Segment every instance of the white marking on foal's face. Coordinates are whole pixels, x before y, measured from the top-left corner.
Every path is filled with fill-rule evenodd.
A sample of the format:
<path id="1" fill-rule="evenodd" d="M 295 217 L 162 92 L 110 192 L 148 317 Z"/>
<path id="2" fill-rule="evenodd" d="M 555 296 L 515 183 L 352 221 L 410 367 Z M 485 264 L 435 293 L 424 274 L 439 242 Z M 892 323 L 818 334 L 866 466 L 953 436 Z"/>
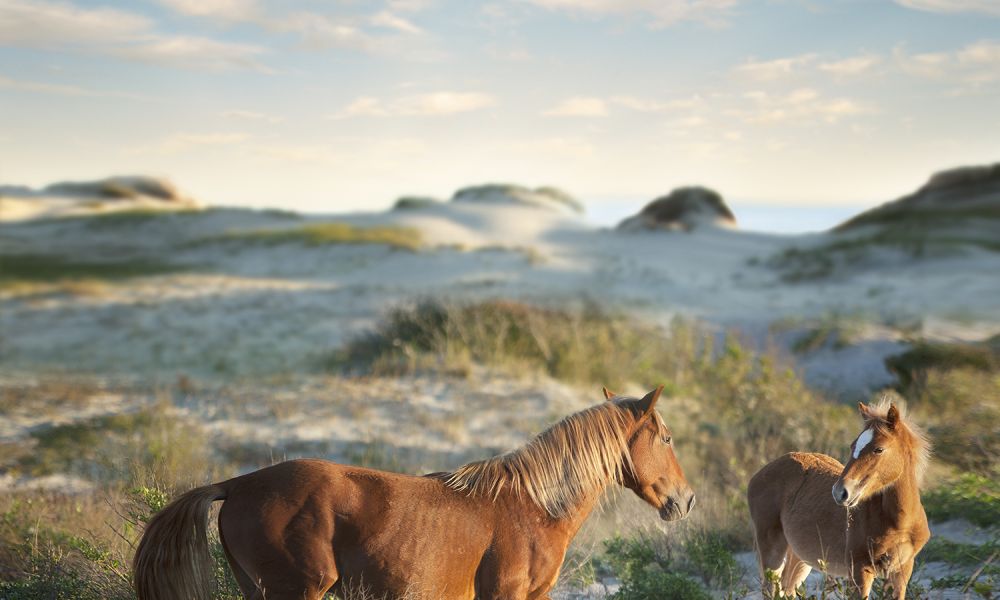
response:
<path id="1" fill-rule="evenodd" d="M 863 431 L 856 440 L 853 454 L 853 458 L 856 459 L 860 456 L 861 452 L 870 444 L 874 436 L 874 431 L 870 428 Z"/>

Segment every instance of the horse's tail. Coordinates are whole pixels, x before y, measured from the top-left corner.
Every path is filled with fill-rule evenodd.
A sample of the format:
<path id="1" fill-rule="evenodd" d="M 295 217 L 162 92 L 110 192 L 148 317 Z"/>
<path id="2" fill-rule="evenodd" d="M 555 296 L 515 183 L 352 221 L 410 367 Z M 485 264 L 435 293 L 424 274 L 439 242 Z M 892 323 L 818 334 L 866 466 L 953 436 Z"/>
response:
<path id="1" fill-rule="evenodd" d="M 133 560 L 134 586 L 138 600 L 210 600 L 212 595 L 213 569 L 207 536 L 208 514 L 212 502 L 227 498 L 226 490 L 217 483 L 188 491 L 165 507 L 150 520 L 140 541 Z"/>

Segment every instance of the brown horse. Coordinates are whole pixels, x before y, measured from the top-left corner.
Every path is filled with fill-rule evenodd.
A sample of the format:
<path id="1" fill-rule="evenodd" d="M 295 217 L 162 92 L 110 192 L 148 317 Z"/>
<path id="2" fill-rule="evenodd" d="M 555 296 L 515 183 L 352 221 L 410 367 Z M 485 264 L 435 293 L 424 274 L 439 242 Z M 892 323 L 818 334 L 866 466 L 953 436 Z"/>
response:
<path id="1" fill-rule="evenodd" d="M 425 477 L 408 476 L 316 460 L 293 460 L 185 493 L 150 520 L 134 558 L 135 587 L 139 600 L 190 600 L 210 597 L 211 563 L 206 535 L 208 509 L 215 500 L 225 500 L 217 520 L 223 548 L 245 598 L 260 600 L 318 600 L 329 590 L 339 593 L 360 589 L 373 598 L 484 599 L 546 599 L 557 578 L 568 545 L 609 484 L 619 482 L 658 510 L 664 520 L 685 518 L 696 500 L 674 455 L 670 432 L 654 408 L 663 386 L 639 399 L 613 396 L 605 390 L 608 401 L 564 418 L 524 446 L 506 454 Z"/>
<path id="2" fill-rule="evenodd" d="M 888 578 L 898 599 L 904 599 L 915 557 L 930 537 L 926 516 L 920 501 L 919 485 L 928 460 L 929 446 L 923 433 L 907 421 L 895 405 L 884 400 L 875 406 L 858 405 L 864 420 L 864 429 L 851 446 L 852 455 L 846 467 L 827 455 L 806 453 L 790 453 L 766 465 L 749 481 L 748 498 L 766 598 L 775 594 L 765 575 L 772 570 L 780 580 L 780 592 L 791 597 L 813 568 L 850 579 L 864 598 L 868 598 L 875 576 Z"/>

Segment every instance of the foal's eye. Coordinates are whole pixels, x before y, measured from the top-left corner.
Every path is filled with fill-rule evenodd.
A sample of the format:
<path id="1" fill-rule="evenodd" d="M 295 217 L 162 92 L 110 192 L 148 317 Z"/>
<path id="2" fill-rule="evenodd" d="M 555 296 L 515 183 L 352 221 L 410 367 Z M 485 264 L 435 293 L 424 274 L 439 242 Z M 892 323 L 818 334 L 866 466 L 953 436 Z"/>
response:
<path id="1" fill-rule="evenodd" d="M 877 447 L 872 451 L 876 454 L 881 454 L 884 452 L 884 448 L 882 447 Z"/>
<path id="2" fill-rule="evenodd" d="M 661 438 L 664 444 L 665 444 L 669 445 L 671 442 L 671 436 L 667 435 Z"/>

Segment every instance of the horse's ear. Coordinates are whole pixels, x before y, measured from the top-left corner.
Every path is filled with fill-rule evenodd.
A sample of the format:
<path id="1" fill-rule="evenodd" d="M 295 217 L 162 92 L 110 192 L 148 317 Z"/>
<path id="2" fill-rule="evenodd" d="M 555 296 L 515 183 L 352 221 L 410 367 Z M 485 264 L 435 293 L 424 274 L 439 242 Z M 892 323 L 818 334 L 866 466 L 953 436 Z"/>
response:
<path id="1" fill-rule="evenodd" d="M 660 385 L 654 390 L 645 395 L 640 401 L 640 405 L 643 411 L 643 419 L 647 416 L 651 415 L 659 398 L 664 386 Z"/>
<path id="2" fill-rule="evenodd" d="M 859 402 L 858 407 L 860 414 L 866 419 L 870 417 L 869 409 L 863 402 Z"/>
<path id="3" fill-rule="evenodd" d="M 891 429 L 893 429 L 899 420 L 900 415 L 898 410 L 895 404 L 890 404 L 889 408 L 886 415 L 886 420 L 887 426 Z"/>
<path id="4" fill-rule="evenodd" d="M 606 399 L 606 400 L 610 400 L 616 396 L 616 394 L 612 392 L 605 387 L 602 387 L 602 391 Z"/>

